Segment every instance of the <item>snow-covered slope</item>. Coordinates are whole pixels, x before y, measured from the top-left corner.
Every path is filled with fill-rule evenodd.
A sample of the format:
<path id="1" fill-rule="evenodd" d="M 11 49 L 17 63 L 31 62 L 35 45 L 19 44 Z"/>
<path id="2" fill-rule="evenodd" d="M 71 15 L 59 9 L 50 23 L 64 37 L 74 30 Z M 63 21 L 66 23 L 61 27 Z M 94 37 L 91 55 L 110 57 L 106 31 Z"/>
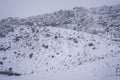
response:
<path id="1" fill-rule="evenodd" d="M 17 18 L 11 18 L 11 17 L 0 20 L 0 80 L 81 80 L 90 80 L 88 79 L 95 80 L 120 80 L 120 4 L 116 5 L 110 6 L 104 6 L 95 8 L 87 9 L 83 7 L 76 7 L 71 10 L 59 10 L 59 11 L 48 14 L 41 15 L 28 17 L 28 18 L 21 19 Z M 5 76 L 8 75 L 10 76 Z"/>
<path id="2" fill-rule="evenodd" d="M 115 42 L 111 40 L 107 37 L 108 35 L 104 36 L 104 37 L 83 32 L 79 32 L 72 30 L 60 28 L 46 27 L 41 27 L 43 28 L 38 27 L 20 26 L 16 28 L 14 32 L 11 32 L 3 38 L 0 38 L 0 74 L 14 75 L 18 76 L 19 75 L 24 76 L 23 78 L 26 80 L 26 78 L 29 78 L 28 75 L 33 76 L 31 75 L 38 76 L 35 78 L 31 77 L 29 80 L 58 80 L 57 77 L 59 78 L 63 76 L 63 73 L 67 79 L 70 79 L 66 76 L 72 75 L 71 76 L 70 80 L 79 80 L 81 79 L 88 80 L 92 75 L 93 79 L 91 80 L 99 80 L 99 77 L 103 77 L 103 76 L 108 79 L 115 80 L 113 78 L 109 78 L 114 75 L 115 78 L 120 76 L 120 61 L 119 63 L 120 57 L 120 43 Z M 7 80 L 8 77 L 4 77 L 2 75 L 0 79 Z M 52 77 L 48 76 L 48 78 L 45 78 L 45 75 L 52 75 Z M 15 77 L 14 76 L 12 80 L 19 80 Z M 75 73 L 77 77 L 78 78 L 73 77 Z M 66 80 L 65 78 L 61 78 L 62 80 Z M 70 74 L 71 70 L 74 74 L 71 73 Z"/>

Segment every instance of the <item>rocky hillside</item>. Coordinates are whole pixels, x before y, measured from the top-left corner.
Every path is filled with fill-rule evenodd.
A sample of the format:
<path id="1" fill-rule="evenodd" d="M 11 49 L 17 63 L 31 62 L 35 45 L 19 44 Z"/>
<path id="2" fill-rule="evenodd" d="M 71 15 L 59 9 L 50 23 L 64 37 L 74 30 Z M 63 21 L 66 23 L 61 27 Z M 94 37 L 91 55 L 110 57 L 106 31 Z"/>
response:
<path id="1" fill-rule="evenodd" d="M 76 71 L 80 71 L 76 74 L 78 75 L 79 72 L 79 79 L 84 76 L 81 75 L 86 72 L 87 72 L 88 74 L 91 69 L 90 74 L 94 74 L 91 78 L 95 78 L 91 80 L 105 80 L 107 79 L 112 80 L 117 77 L 120 78 L 120 61 L 119 63 L 120 57 L 120 22 L 119 24 L 120 18 L 120 5 L 115 5 L 113 6 L 103 6 L 103 7 L 87 9 L 82 7 L 77 7 L 71 10 L 62 10 L 49 14 L 42 15 L 31 17 L 25 19 L 11 18 L 2 19 L 0 22 L 0 74 L 4 75 L 15 76 L 22 76 L 35 74 L 50 73 L 51 75 L 51 72 L 57 74 L 60 70 L 63 73 L 68 70 L 73 69 L 79 69 Z M 98 79 L 95 79 L 101 77 L 100 73 L 106 77 Z M 32 77 L 32 78 L 27 80 L 37 80 Z M 44 79 L 40 78 L 38 80 L 48 80 L 48 79 Z M 50 80 L 59 80 L 57 79 L 49 79 Z M 2 80 L 6 80 L 4 76 Z M 85 70 L 85 68 L 87 64 L 87 68 Z M 109 78 L 109 77 L 113 76 L 115 77 Z M 89 78 L 87 79 L 82 79 L 84 80 L 88 80 Z M 85 77 L 89 76 L 89 73 L 88 75 Z M 72 80 L 72 78 L 68 79 Z M 17 79 L 13 79 L 11 80 L 15 80 Z M 75 70 L 71 71 L 74 72 Z M 22 79 L 25 80 L 27 79 Z"/>
<path id="2" fill-rule="evenodd" d="M 88 32 L 88 33 L 104 35 L 107 34 L 111 35 L 113 38 L 113 40 L 117 38 L 120 38 L 120 5 L 118 4 L 119 5 L 109 6 L 105 6 L 94 8 L 87 9 L 83 7 L 76 7 L 71 10 L 60 10 L 56 12 L 48 14 L 40 15 L 36 16 L 32 16 L 24 19 L 14 18 L 11 17 L 3 19 L 0 22 L 0 37 L 4 37 L 8 32 L 13 32 L 15 28 L 19 26 L 19 25 L 30 26 L 49 27 L 47 26 L 65 28 L 74 30 L 79 31 Z"/>

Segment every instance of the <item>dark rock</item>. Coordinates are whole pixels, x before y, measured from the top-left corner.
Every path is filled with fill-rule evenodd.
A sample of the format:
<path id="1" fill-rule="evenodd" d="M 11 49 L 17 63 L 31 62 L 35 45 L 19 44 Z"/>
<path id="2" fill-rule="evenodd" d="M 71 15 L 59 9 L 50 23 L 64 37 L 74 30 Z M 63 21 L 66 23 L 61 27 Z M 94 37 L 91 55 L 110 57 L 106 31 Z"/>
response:
<path id="1" fill-rule="evenodd" d="M 94 44 L 93 43 L 89 43 L 88 46 L 94 46 Z"/>
<path id="2" fill-rule="evenodd" d="M 0 61 L 0 65 L 3 65 L 3 63 L 4 62 Z"/>
<path id="3" fill-rule="evenodd" d="M 33 56 L 33 53 L 32 53 L 30 54 L 29 55 L 30 60 Z"/>

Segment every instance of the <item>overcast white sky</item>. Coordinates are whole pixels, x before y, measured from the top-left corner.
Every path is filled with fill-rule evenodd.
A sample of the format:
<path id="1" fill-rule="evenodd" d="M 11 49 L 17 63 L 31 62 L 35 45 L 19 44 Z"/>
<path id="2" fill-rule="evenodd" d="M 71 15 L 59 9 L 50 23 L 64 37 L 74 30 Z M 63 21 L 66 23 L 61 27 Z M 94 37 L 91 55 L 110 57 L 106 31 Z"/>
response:
<path id="1" fill-rule="evenodd" d="M 106 5 L 110 5 L 119 4 L 120 2 L 120 0 L 0 0 L 0 19 L 8 17 L 24 17 L 33 16 L 46 13 L 52 12 L 56 11 L 60 9 L 72 9 L 74 7 L 78 7 L 83 6 L 87 8 L 98 6 Z"/>

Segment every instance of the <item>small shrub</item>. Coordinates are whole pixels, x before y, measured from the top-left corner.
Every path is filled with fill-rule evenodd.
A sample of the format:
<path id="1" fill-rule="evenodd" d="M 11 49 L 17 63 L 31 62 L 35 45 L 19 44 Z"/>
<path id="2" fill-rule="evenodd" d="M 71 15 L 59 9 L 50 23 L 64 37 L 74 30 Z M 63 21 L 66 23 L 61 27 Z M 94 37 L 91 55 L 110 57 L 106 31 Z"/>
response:
<path id="1" fill-rule="evenodd" d="M 11 47 L 6 47 L 0 46 L 0 51 L 5 51 L 9 49 Z"/>
<path id="2" fill-rule="evenodd" d="M 3 60 L 8 59 L 6 58 L 8 57 L 4 57 L 4 58 L 1 59 Z"/>
<path id="3" fill-rule="evenodd" d="M 33 53 L 32 53 L 30 54 L 29 55 L 30 60 L 33 56 Z"/>
<path id="4" fill-rule="evenodd" d="M 93 43 L 89 43 L 88 46 L 93 46 L 94 44 Z"/>
<path id="5" fill-rule="evenodd" d="M 74 43 L 78 43 L 79 42 L 75 39 L 73 39 Z"/>
<path id="6" fill-rule="evenodd" d="M 18 73 L 14 73 L 9 71 L 0 71 L 0 74 L 4 75 L 13 76 L 20 76 L 22 74 Z"/>
<path id="7" fill-rule="evenodd" d="M 46 34 L 47 37 L 50 37 L 50 34 Z"/>
<path id="8" fill-rule="evenodd" d="M 43 44 L 42 46 L 47 49 L 48 47 L 48 45 Z"/>

